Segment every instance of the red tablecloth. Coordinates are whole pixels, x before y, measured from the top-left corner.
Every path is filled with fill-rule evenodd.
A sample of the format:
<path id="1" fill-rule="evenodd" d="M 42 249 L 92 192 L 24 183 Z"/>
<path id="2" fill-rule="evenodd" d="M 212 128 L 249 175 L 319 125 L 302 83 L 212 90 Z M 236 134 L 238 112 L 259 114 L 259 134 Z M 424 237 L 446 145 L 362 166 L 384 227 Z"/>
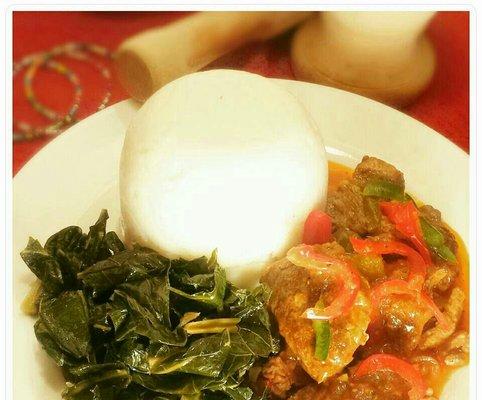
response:
<path id="1" fill-rule="evenodd" d="M 469 144 L 469 12 L 440 12 L 434 19 L 429 28 L 429 34 L 435 44 L 438 60 L 437 70 L 430 86 L 415 102 L 403 111 L 438 131 L 468 152 Z M 114 50 L 122 40 L 135 33 L 150 27 L 165 24 L 183 16 L 184 13 L 148 12 L 14 12 L 13 23 L 13 55 L 15 61 L 31 53 L 47 50 L 55 46 L 69 41 L 92 42 Z M 215 62 L 215 66 L 227 66 L 250 71 L 271 77 L 293 78 L 289 58 L 289 39 L 287 35 L 270 41 L 247 46 Z M 55 110 L 66 112 L 72 99 L 72 89 L 66 80 L 52 72 L 41 71 L 33 84 L 39 98 Z M 66 64 L 73 67 L 81 79 L 84 95 L 78 116 L 82 118 L 94 113 L 106 87 L 95 68 L 89 64 L 66 60 Z M 22 79 L 20 74 L 15 80 L 14 91 L 14 117 L 38 124 L 47 123 L 45 119 L 34 112 L 22 94 Z M 37 139 L 30 142 L 20 142 L 13 145 L 13 171 L 14 175 L 49 139 Z M 118 82 L 114 81 L 111 104 L 124 99 L 128 96 Z"/>

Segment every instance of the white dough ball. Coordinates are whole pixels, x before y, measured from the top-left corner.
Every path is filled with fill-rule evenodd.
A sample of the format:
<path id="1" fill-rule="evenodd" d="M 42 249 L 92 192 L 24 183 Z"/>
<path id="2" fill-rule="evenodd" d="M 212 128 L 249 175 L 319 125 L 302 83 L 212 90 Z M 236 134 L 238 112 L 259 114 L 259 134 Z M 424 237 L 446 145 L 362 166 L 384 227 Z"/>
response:
<path id="1" fill-rule="evenodd" d="M 233 70 L 214 70 L 184 76 L 159 90 L 140 108 L 127 131 L 120 164 L 120 194 L 123 223 L 127 239 L 156 250 L 170 258 L 182 257 L 188 259 L 210 254 L 217 248 L 219 263 L 226 268 L 228 279 L 241 286 L 249 286 L 257 282 L 262 269 L 268 262 L 284 255 L 287 250 L 300 241 L 305 218 L 312 209 L 324 207 L 327 189 L 328 166 L 321 134 L 307 112 L 294 96 L 274 82 L 257 75 Z"/>

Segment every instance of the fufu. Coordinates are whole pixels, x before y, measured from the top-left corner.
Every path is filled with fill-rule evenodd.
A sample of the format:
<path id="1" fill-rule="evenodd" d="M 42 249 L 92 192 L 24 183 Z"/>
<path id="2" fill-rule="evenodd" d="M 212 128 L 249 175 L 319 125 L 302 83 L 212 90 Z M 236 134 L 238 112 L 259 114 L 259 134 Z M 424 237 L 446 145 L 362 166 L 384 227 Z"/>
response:
<path id="1" fill-rule="evenodd" d="M 254 74 L 232 70 L 213 70 L 188 75 L 169 83 L 149 98 L 136 114 L 127 131 L 120 161 L 120 195 L 123 224 L 127 240 L 153 249 L 170 258 L 182 257 L 188 259 L 210 254 L 217 248 L 219 263 L 226 268 L 228 278 L 236 284 L 247 287 L 257 282 L 262 268 L 271 261 L 284 255 L 289 248 L 300 241 L 304 220 L 311 210 L 324 207 L 327 188 L 328 166 L 321 133 L 304 108 L 293 95 L 273 81 Z"/>

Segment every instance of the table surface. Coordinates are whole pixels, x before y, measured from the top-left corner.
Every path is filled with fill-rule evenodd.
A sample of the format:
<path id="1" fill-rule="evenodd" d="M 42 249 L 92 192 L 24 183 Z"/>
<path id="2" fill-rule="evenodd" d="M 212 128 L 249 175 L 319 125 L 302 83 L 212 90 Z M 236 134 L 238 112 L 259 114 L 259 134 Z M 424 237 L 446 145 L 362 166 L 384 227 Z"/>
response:
<path id="1" fill-rule="evenodd" d="M 406 107 L 402 111 L 431 127 L 451 140 L 467 152 L 469 148 L 469 12 L 439 12 L 428 27 L 428 34 L 434 44 L 437 55 L 437 68 L 431 83 L 425 92 L 413 103 Z M 127 37 L 145 29 L 165 24 L 182 17 L 187 13 L 163 12 L 16 12 L 13 17 L 13 56 L 15 62 L 32 53 L 48 50 L 57 45 L 70 41 L 95 43 L 113 50 Z M 224 67 L 241 69 L 271 77 L 293 79 L 289 56 L 289 34 L 266 42 L 248 45 L 216 61 L 209 67 Z M 67 79 L 53 72 L 41 70 L 33 83 L 38 98 L 48 106 L 60 112 L 67 112 L 73 97 L 73 91 Z M 94 113 L 106 90 L 106 84 L 92 64 L 66 59 L 62 59 L 80 76 L 83 92 L 81 106 L 78 113 L 80 119 Z M 30 122 L 41 126 L 49 122 L 33 110 L 23 95 L 22 77 L 20 73 L 14 80 L 13 110 L 14 118 Z M 27 142 L 14 142 L 13 147 L 13 171 L 14 175 L 35 153 L 49 142 L 52 138 L 42 138 Z M 129 97 L 114 77 L 110 104 L 113 104 Z"/>

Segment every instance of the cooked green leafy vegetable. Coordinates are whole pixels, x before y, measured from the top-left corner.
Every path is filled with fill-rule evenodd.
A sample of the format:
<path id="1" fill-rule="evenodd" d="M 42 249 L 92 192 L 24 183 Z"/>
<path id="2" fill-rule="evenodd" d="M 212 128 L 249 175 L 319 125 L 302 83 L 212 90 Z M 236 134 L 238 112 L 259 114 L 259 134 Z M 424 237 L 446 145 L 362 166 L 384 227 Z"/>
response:
<path id="1" fill-rule="evenodd" d="M 43 287 L 45 291 L 54 295 L 59 293 L 64 288 L 64 279 L 62 271 L 58 262 L 51 254 L 45 250 L 37 240 L 30 238 L 26 248 L 21 253 L 21 257 L 30 269 L 42 282 Z"/>
<path id="2" fill-rule="evenodd" d="M 279 350 L 278 338 L 273 335 L 266 305 L 270 295 L 269 289 L 261 285 L 251 291 L 236 288 L 226 280 L 225 271 L 217 264 L 215 251 L 210 258 L 203 257 L 193 260 L 170 260 L 147 248 L 137 247 L 128 250 L 114 232 L 106 232 L 107 212 L 103 210 L 98 220 L 85 235 L 78 226 L 68 227 L 51 236 L 43 247 L 38 241 L 31 238 L 21 255 L 27 265 L 40 281 L 40 287 L 38 319 L 34 328 L 37 339 L 45 351 L 63 371 L 67 384 L 62 396 L 67 400 L 230 400 L 250 400 L 256 397 L 247 385 L 247 372 L 261 356 L 265 358 Z"/>
<path id="3" fill-rule="evenodd" d="M 39 313 L 40 321 L 42 322 L 54 341 L 66 352 L 77 358 L 88 357 L 90 348 L 89 312 L 86 300 L 82 291 L 67 291 L 62 293 L 58 296 L 50 299 L 43 299 L 40 304 Z"/>

